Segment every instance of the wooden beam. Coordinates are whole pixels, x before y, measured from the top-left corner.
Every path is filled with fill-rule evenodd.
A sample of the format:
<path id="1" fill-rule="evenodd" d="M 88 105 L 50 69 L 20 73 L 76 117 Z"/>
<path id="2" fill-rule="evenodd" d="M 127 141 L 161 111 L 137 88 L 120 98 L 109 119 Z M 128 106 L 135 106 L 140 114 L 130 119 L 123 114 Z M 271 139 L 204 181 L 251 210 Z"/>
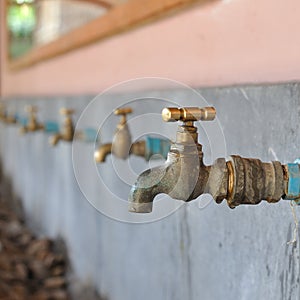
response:
<path id="1" fill-rule="evenodd" d="M 115 5 L 113 4 L 112 4 L 110 0 L 75 0 L 73 1 L 81 2 L 90 3 L 96 5 L 102 6 L 103 8 L 110 9 Z"/>
<path id="2" fill-rule="evenodd" d="M 18 70 L 22 68 L 28 67 L 39 62 L 43 61 L 79 48 L 100 40 L 107 37 L 130 29 L 138 25 L 143 24 L 179 10 L 192 4 L 199 4 L 210 3 L 218 0 L 129 0 L 128 2 L 114 7 L 106 14 L 81 27 L 76 29 L 52 42 L 34 49 L 27 54 L 10 62 L 9 65 L 11 70 Z"/>
<path id="3" fill-rule="evenodd" d="M 73 0 L 75 1 L 79 1 L 88 2 L 105 7 L 106 8 L 112 8 L 114 6 L 122 4 L 126 1 L 124 0 Z"/>

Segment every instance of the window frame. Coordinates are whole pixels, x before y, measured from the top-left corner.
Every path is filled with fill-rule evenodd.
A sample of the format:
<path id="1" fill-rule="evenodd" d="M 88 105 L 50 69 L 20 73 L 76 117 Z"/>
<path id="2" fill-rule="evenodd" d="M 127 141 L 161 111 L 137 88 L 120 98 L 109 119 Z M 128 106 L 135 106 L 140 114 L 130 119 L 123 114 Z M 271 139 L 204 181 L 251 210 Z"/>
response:
<path id="1" fill-rule="evenodd" d="M 216 0 L 129 0 L 128 2 L 114 6 L 104 15 L 66 34 L 51 42 L 33 49 L 19 58 L 12 59 L 8 58 L 8 66 L 11 71 L 17 71 L 21 69 L 27 68 L 36 64 L 80 48 L 99 41 L 109 37 L 129 30 L 138 26 L 143 25 L 163 17 L 174 14 L 181 10 L 191 6 L 212 2 Z"/>

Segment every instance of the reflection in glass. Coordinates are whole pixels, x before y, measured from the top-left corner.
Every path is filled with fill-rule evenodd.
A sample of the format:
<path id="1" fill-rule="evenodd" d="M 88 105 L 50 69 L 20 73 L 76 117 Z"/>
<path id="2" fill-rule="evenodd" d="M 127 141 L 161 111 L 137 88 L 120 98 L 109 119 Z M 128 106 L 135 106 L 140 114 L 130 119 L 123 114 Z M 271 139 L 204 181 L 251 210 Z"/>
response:
<path id="1" fill-rule="evenodd" d="M 21 56 L 33 48 L 41 46 L 50 42 L 71 31 L 76 28 L 81 26 L 105 14 L 108 10 L 112 8 L 112 5 L 106 5 L 113 0 L 95 0 L 91 1 L 73 0 L 10 0 L 8 5 L 7 14 L 7 21 L 9 37 L 9 54 L 11 58 L 16 58 Z M 123 0 L 117 0 L 121 3 Z"/>
<path id="2" fill-rule="evenodd" d="M 33 34 L 36 24 L 36 9 L 31 0 L 24 1 L 18 0 L 11 4 L 8 8 L 7 16 L 7 20 L 9 32 L 10 43 L 9 52 L 11 57 L 17 57 L 27 52 L 32 47 L 33 41 Z"/>

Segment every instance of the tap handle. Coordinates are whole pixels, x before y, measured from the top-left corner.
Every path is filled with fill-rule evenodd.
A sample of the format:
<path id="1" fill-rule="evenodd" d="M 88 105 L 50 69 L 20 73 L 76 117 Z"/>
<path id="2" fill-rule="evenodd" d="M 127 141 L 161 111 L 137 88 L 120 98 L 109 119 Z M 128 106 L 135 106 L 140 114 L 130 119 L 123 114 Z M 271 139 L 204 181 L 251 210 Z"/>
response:
<path id="1" fill-rule="evenodd" d="M 127 114 L 129 114 L 133 112 L 132 108 L 128 107 L 124 107 L 126 108 L 120 108 L 115 110 L 114 113 L 116 115 L 121 115 L 122 117 L 120 121 L 120 125 L 122 126 L 126 123 L 127 119 Z"/>
<path id="2" fill-rule="evenodd" d="M 25 111 L 28 112 L 28 113 L 33 115 L 33 114 L 37 113 L 38 109 L 36 106 L 29 105 L 25 107 Z"/>
<path id="3" fill-rule="evenodd" d="M 114 113 L 116 115 L 121 115 L 126 116 L 126 115 L 131 113 L 133 112 L 132 108 L 128 107 L 124 107 L 126 108 L 120 108 L 115 110 Z"/>
<path id="4" fill-rule="evenodd" d="M 169 108 L 164 108 L 162 112 L 162 117 L 165 122 L 172 122 L 181 121 L 185 122 L 196 121 L 210 121 L 214 120 L 216 115 L 216 111 L 214 107 L 205 107 L 201 108 L 197 107 L 185 107 L 181 108 L 171 107 L 167 107 Z"/>
<path id="5" fill-rule="evenodd" d="M 73 109 L 61 108 L 60 110 L 60 114 L 66 116 L 68 116 L 69 117 L 75 113 L 75 110 Z"/>

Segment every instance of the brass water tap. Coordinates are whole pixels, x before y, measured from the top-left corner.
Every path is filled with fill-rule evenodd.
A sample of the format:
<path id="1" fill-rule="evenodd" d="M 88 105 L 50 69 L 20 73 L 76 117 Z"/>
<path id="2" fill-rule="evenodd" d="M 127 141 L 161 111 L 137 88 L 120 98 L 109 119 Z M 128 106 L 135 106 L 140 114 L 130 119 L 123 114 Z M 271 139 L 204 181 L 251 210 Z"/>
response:
<path id="1" fill-rule="evenodd" d="M 105 161 L 107 155 L 112 153 L 119 158 L 126 159 L 129 155 L 130 150 L 131 146 L 131 135 L 127 123 L 127 115 L 133 112 L 129 106 L 124 108 L 115 109 L 114 114 L 118 116 L 121 116 L 121 120 L 117 126 L 113 140 L 114 142 L 101 145 L 98 149 L 94 154 L 95 161 L 99 163 Z"/>
<path id="2" fill-rule="evenodd" d="M 4 103 L 0 103 L 0 120 L 5 123 L 8 124 L 16 124 L 17 122 L 17 118 L 15 114 L 11 115 L 8 114 L 6 109 L 6 105 L 5 107 Z"/>
<path id="3" fill-rule="evenodd" d="M 56 134 L 51 137 L 50 137 L 49 141 L 52 146 L 53 146 L 57 145 L 60 140 L 66 141 L 68 142 L 72 142 L 74 137 L 74 126 L 72 118 L 72 116 L 75 112 L 73 109 L 61 108 L 59 112 L 60 112 L 61 115 L 65 116 L 65 119 L 62 127 L 59 133 Z"/>
<path id="4" fill-rule="evenodd" d="M 27 124 L 24 124 L 20 129 L 20 133 L 23 134 L 30 132 L 33 132 L 43 130 L 45 129 L 45 126 L 37 121 L 37 112 L 38 110 L 36 106 L 28 106 L 24 108 L 26 109 L 25 110 L 28 114 L 28 119 Z"/>
<path id="5" fill-rule="evenodd" d="M 187 107 L 183 108 L 165 108 L 162 112 L 163 121 L 169 122 L 182 121 L 177 130 L 176 141 L 171 147 L 165 164 L 145 171 L 139 176 L 129 195 L 129 211 L 139 213 L 148 213 L 152 211 L 153 201 L 156 195 L 163 193 L 177 200 L 190 201 L 205 193 L 211 194 L 214 200 L 219 203 L 226 199 L 230 209 L 240 205 L 255 205 L 264 200 L 270 203 L 275 203 L 282 199 L 300 201 L 300 164 L 296 162 L 284 165 L 277 161 L 266 163 L 254 158 L 243 158 L 237 155 L 232 155 L 228 159 L 222 158 L 217 159 L 211 167 L 204 165 L 203 158 L 202 145 L 198 143 L 198 137 L 197 128 L 193 123 L 198 120 L 211 121 L 215 118 L 216 112 L 213 107 L 200 108 L 196 107 Z"/>
<path id="6" fill-rule="evenodd" d="M 118 116 L 121 116 L 121 119 L 118 125 L 113 139 L 112 148 L 112 153 L 118 157 L 124 159 L 128 157 L 132 139 L 131 136 L 129 128 L 127 122 L 127 115 L 132 113 L 134 111 L 129 107 L 125 107 L 127 108 L 121 108 L 114 110 L 114 114 Z"/>
<path id="7" fill-rule="evenodd" d="M 5 106 L 3 103 L 0 103 L 0 120 L 3 122 L 7 121 L 6 120 L 7 114 Z"/>
<path id="8" fill-rule="evenodd" d="M 107 155 L 111 153 L 117 157 L 122 159 L 126 159 L 132 154 L 137 156 L 144 157 L 145 160 L 149 160 L 151 157 L 158 158 L 162 157 L 166 158 L 168 152 L 170 148 L 170 141 L 166 139 L 148 136 L 145 137 L 145 139 L 137 141 L 133 143 L 132 142 L 130 131 L 127 124 L 127 115 L 133 112 L 129 106 L 125 108 L 120 108 L 115 110 L 114 114 L 122 117 L 117 126 L 112 143 L 103 144 L 95 151 L 94 156 L 96 162 L 100 163 L 105 161 Z M 156 154 L 158 156 L 152 156 Z"/>

